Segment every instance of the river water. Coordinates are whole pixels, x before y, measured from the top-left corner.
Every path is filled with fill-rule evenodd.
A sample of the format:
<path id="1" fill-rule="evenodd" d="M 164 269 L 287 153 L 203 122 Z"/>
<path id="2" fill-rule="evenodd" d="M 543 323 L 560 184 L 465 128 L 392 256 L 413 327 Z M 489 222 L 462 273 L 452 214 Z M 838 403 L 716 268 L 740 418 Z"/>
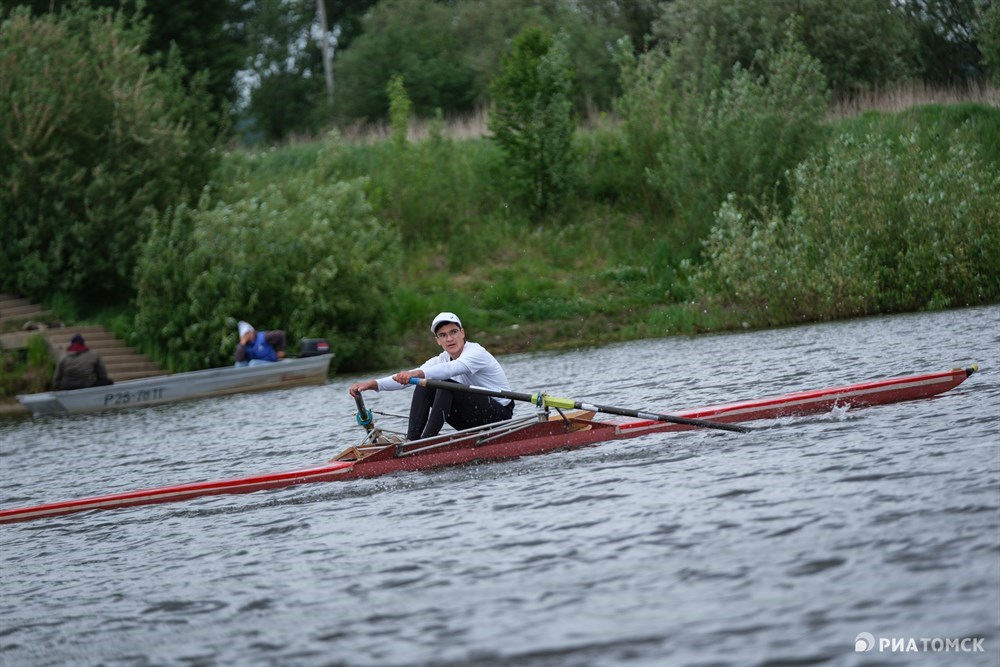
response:
<path id="1" fill-rule="evenodd" d="M 382 666 L 407 665 L 546 666 L 1000 665 L 1000 306 L 741 333 L 644 341 L 568 352 L 513 355 L 502 359 L 514 387 L 613 405 L 670 410 L 980 363 L 983 371 L 936 399 L 764 423 L 751 434 L 708 431 L 661 434 L 506 462 L 78 515 L 0 527 L 0 666 Z M 0 421 L 0 507 L 316 465 L 360 438 L 347 388 L 356 377 L 338 377 L 322 387 L 222 398 L 105 415 Z M 368 394 L 372 409 L 403 415 L 410 392 Z M 877 643 L 871 652 L 855 652 L 856 637 L 867 631 Z"/>

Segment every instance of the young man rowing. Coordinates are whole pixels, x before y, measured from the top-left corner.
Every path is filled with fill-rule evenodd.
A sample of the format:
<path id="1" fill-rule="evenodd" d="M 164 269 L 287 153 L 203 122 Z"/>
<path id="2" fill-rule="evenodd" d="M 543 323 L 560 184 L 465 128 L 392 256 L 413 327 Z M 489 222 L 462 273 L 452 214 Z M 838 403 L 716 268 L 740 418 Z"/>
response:
<path id="1" fill-rule="evenodd" d="M 465 341 L 465 333 L 460 320 L 454 313 L 442 312 L 434 318 L 431 327 L 436 342 L 443 350 L 441 354 L 428 360 L 417 369 L 399 372 L 391 376 L 352 384 L 348 392 L 355 398 L 364 390 L 397 390 L 405 388 L 413 377 L 447 381 L 499 390 L 509 391 L 510 387 L 505 373 L 497 360 L 480 344 Z M 438 435 L 446 422 L 458 431 L 512 418 L 514 401 L 462 392 L 416 386 L 411 400 L 407 440 L 414 440 Z"/>

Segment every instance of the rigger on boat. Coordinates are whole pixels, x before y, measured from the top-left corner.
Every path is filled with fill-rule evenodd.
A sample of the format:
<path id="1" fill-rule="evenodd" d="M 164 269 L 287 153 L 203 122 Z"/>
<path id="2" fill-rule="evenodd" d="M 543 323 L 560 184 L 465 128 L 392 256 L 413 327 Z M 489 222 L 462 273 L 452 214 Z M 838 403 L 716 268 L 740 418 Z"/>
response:
<path id="1" fill-rule="evenodd" d="M 361 443 L 347 448 L 322 466 L 225 480 L 199 482 L 105 495 L 0 511 L 0 523 L 10 523 L 93 510 L 178 501 L 211 495 L 246 493 L 307 483 L 346 480 L 486 461 L 494 461 L 670 431 L 710 428 L 744 432 L 751 429 L 733 423 L 823 413 L 836 408 L 857 408 L 935 396 L 958 386 L 979 368 L 974 366 L 935 373 L 905 376 L 824 389 L 799 392 L 776 397 L 707 406 L 668 414 L 598 405 L 539 393 L 527 394 L 469 387 L 460 390 L 497 395 L 534 404 L 539 410 L 530 416 L 410 442 L 376 428 L 372 413 L 357 396 L 357 421 L 367 432 Z M 598 419 L 597 413 L 615 415 L 612 419 Z M 412 382 L 435 382 L 416 379 Z"/>

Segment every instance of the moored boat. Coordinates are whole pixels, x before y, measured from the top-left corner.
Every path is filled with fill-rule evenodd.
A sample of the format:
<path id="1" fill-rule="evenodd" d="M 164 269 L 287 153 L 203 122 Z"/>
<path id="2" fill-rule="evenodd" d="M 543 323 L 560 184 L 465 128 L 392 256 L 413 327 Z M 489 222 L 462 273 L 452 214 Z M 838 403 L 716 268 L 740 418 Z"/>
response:
<path id="1" fill-rule="evenodd" d="M 640 413 L 644 417 L 597 419 L 595 413 L 619 411 L 535 393 L 529 399 L 541 408 L 532 416 L 408 442 L 375 428 L 371 414 L 359 400 L 358 422 L 366 428 L 366 437 L 359 445 L 349 447 L 322 466 L 225 480 L 191 483 L 4 510 L 0 510 L 0 523 L 11 523 L 78 512 L 184 500 L 206 495 L 245 493 L 319 481 L 335 481 L 478 462 L 500 460 L 658 433 L 716 426 L 720 424 L 823 413 L 835 408 L 850 409 L 935 396 L 958 386 L 978 368 L 974 366 L 942 372 L 899 377 L 825 389 L 800 392 L 775 397 L 709 406 L 663 415 Z M 564 411 L 566 405 L 585 407 Z"/>
<path id="2" fill-rule="evenodd" d="M 191 399 L 288 388 L 299 386 L 324 384 L 333 355 L 326 353 L 313 356 L 285 359 L 272 363 L 238 368 L 234 366 L 143 378 L 116 383 L 112 385 L 71 390 L 53 391 L 17 396 L 18 400 L 36 416 L 76 414 L 151 406 Z"/>

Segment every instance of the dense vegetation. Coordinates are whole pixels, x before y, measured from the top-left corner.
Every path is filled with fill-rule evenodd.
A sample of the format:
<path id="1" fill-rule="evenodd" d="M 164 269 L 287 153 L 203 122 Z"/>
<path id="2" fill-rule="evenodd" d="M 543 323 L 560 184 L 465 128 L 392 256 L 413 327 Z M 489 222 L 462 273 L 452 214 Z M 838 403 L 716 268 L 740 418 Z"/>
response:
<path id="1" fill-rule="evenodd" d="M 0 251 L 5 288 L 36 296 L 60 292 L 90 303 L 110 302 L 130 294 L 138 247 L 153 227 L 157 211 L 196 194 L 209 177 L 218 158 L 211 149 L 214 140 L 205 120 L 208 98 L 183 89 L 183 72 L 176 60 L 163 69 L 150 69 L 148 58 L 137 49 L 147 36 L 142 28 L 106 11 L 82 9 L 59 20 L 49 14 L 33 20 L 21 10 L 4 22 L 0 38 L 0 183 L 0 228 L 4 241 Z"/>
<path id="2" fill-rule="evenodd" d="M 876 313 L 997 302 L 1000 293 L 1000 109 L 989 105 L 926 106 L 899 113 L 830 119 L 833 98 L 920 75 L 925 40 L 905 2 L 851 0 L 844 11 L 871 21 L 847 21 L 840 32 L 820 30 L 845 18 L 827 2 L 672 1 L 649 13 L 626 14 L 626 3 L 485 1 L 447 4 L 389 0 L 343 4 L 336 16 L 352 29 L 336 68 L 339 100 L 351 98 L 351 60 L 404 28 L 436 36 L 407 39 L 395 62 L 370 58 L 362 87 L 372 98 L 370 111 L 337 111 L 344 119 L 388 117 L 392 134 L 385 140 L 347 140 L 335 129 L 317 139 L 268 149 L 239 147 L 223 150 L 206 75 L 190 75 L 181 56 L 148 53 L 156 20 L 136 22 L 125 12 L 79 8 L 58 14 L 15 12 L 5 18 L 0 36 L 0 178 L 1 289 L 18 291 L 76 315 L 98 317 L 172 368 L 181 370 L 229 363 L 240 318 L 299 337 L 331 337 L 339 370 L 382 367 L 427 354 L 425 323 L 438 309 L 460 312 L 472 335 L 499 352 L 741 326 L 765 326 Z M 323 126 L 315 115 L 331 106 L 301 72 L 266 69 L 248 107 L 272 137 Z M 489 138 L 453 139 L 446 131 L 445 113 L 492 103 Z M 954 60 L 979 67 L 978 82 L 996 65 L 996 35 L 962 41 L 976 52 Z M 996 24 L 997 5 L 955 1 L 969 10 L 969 34 Z M 259 108 L 284 104 L 283 113 L 311 104 L 306 126 L 283 124 Z M 294 34 L 298 14 L 258 1 L 259 16 L 292 21 L 281 34 Z M 413 116 L 432 116 L 426 140 L 409 139 Z M 496 25 L 486 26 L 484 11 L 508 8 Z M 836 56 L 849 38 L 854 59 Z M 611 18 L 588 32 L 602 11 Z"/>

